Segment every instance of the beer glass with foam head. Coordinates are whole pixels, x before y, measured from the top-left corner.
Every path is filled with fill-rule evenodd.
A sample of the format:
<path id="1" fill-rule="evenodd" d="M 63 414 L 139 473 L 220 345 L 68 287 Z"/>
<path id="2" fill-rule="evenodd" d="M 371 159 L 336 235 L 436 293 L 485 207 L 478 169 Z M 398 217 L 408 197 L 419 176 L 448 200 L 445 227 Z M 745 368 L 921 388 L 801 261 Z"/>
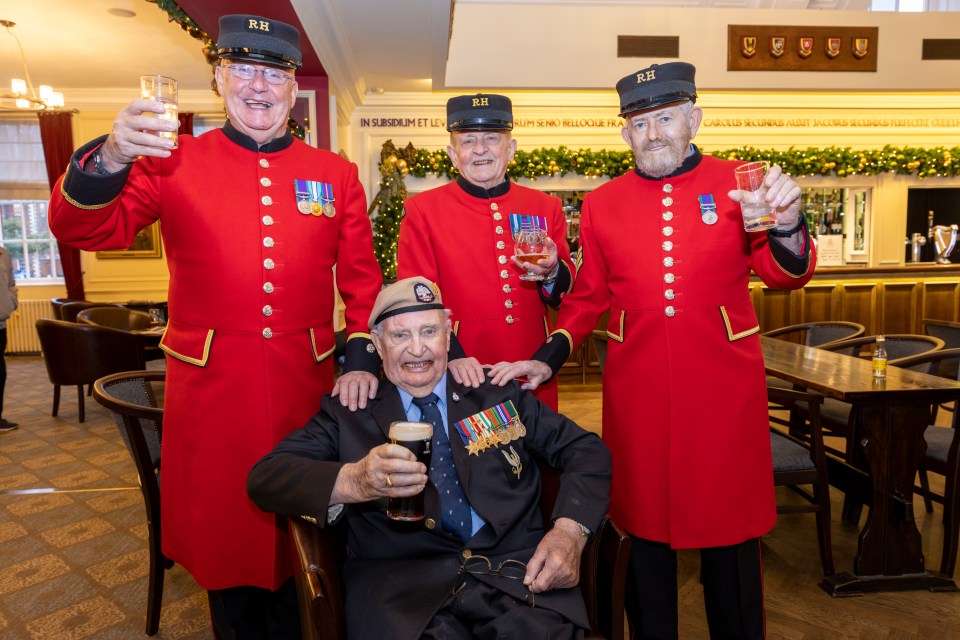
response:
<path id="1" fill-rule="evenodd" d="M 422 462 L 429 470 L 431 462 L 432 450 L 433 426 L 428 423 L 399 421 L 391 423 L 388 435 L 391 443 L 402 446 L 413 452 L 418 462 Z M 411 497 L 388 498 L 387 516 L 393 520 L 406 521 L 418 521 L 424 517 L 424 510 L 423 491 Z"/>

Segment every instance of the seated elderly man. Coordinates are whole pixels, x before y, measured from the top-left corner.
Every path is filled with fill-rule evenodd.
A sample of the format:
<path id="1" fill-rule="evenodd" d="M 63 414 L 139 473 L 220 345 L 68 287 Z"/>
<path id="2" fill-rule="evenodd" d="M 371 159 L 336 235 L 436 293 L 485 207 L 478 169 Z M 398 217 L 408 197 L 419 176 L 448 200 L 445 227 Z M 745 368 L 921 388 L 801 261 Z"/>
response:
<path id="1" fill-rule="evenodd" d="M 451 327 L 437 287 L 424 277 L 412 277 L 390 285 L 379 294 L 369 320 L 373 342 L 382 359 L 385 376 L 373 401 L 354 413 L 326 395 L 318 412 L 306 425 L 283 440 L 253 468 L 248 479 L 248 494 L 260 508 L 288 516 L 301 516 L 322 526 L 345 517 L 348 528 L 348 549 L 344 577 L 348 636 L 357 640 L 489 638 L 580 638 L 588 623 L 578 584 L 581 552 L 591 531 L 597 528 L 607 508 L 611 455 L 599 438 L 548 408 L 514 382 L 504 387 L 465 388 L 446 374 Z M 399 420 L 434 424 L 430 469 L 405 447 L 388 442 L 390 424 Z M 537 460 L 563 472 L 550 530 L 545 531 L 538 503 L 541 482 Z M 423 492 L 423 518 L 413 522 L 394 521 L 386 516 L 387 499 L 414 496 Z"/>

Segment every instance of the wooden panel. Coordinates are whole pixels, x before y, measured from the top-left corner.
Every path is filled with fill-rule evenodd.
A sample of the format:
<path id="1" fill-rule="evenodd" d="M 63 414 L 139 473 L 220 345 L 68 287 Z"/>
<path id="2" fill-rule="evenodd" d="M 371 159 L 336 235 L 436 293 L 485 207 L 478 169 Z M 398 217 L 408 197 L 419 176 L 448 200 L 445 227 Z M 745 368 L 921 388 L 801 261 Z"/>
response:
<path id="1" fill-rule="evenodd" d="M 921 319 L 925 318 L 952 321 L 960 320 L 958 316 L 958 284 L 954 282 L 939 282 L 935 283 L 923 283 L 923 295 Z"/>
<path id="2" fill-rule="evenodd" d="M 790 313 L 790 291 L 765 288 L 761 290 L 760 308 L 758 316 L 761 320 L 760 327 L 761 332 L 774 328 L 788 325 L 793 323 Z"/>
<path id="3" fill-rule="evenodd" d="M 847 321 L 860 323 L 866 327 L 867 334 L 876 334 L 876 319 L 880 316 L 876 314 L 876 309 L 879 283 L 850 284 L 841 284 L 840 307 L 840 319 Z"/>
<path id="4" fill-rule="evenodd" d="M 843 320 L 844 318 L 837 317 L 839 309 L 838 300 L 840 293 L 839 286 L 835 283 L 830 284 L 808 284 L 802 291 L 802 313 L 799 322 L 809 322 Z"/>
<path id="5" fill-rule="evenodd" d="M 880 316 L 880 323 L 876 330 L 877 333 L 901 334 L 906 333 L 921 333 L 919 326 L 919 300 L 920 286 L 918 282 L 911 282 L 885 283 L 883 287 L 883 297 L 882 312 Z"/>

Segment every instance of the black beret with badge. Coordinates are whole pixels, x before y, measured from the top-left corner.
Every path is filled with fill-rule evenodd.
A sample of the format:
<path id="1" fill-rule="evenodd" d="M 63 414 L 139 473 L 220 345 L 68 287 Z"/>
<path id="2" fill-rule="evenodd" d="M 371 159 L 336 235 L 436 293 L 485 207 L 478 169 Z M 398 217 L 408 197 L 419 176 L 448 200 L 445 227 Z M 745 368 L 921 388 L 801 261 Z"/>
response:
<path id="1" fill-rule="evenodd" d="M 219 20 L 218 55 L 221 59 L 246 61 L 290 69 L 297 69 L 301 67 L 300 33 L 298 29 L 286 23 L 254 15 L 235 14 L 222 16 Z"/>
<path id="2" fill-rule="evenodd" d="M 508 131 L 513 129 L 512 101 L 507 97 L 495 94 L 479 94 L 472 95 L 458 96 L 447 100 L 447 131 L 478 130 L 487 130 Z"/>
<path id="3" fill-rule="evenodd" d="M 421 275 L 400 280 L 382 289 L 377 297 L 369 319 L 368 325 L 371 329 L 385 319 L 401 314 L 443 308 L 440 292 L 436 284 Z"/>
<path id="4" fill-rule="evenodd" d="M 695 82 L 695 66 L 684 62 L 670 62 L 663 64 L 655 64 L 625 77 L 617 83 L 616 88 L 620 97 L 620 116 L 625 117 L 629 114 L 683 101 L 695 102 L 697 97 Z"/>

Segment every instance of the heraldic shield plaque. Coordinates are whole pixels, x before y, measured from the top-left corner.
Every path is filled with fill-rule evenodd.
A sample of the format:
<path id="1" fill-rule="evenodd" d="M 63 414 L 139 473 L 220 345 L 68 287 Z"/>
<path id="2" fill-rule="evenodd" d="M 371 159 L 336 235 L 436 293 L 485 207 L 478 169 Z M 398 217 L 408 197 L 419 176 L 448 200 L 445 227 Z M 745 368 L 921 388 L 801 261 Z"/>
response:
<path id="1" fill-rule="evenodd" d="M 731 71 L 852 71 L 877 72 L 878 27 L 818 26 L 728 25 L 728 60 L 727 69 Z"/>

